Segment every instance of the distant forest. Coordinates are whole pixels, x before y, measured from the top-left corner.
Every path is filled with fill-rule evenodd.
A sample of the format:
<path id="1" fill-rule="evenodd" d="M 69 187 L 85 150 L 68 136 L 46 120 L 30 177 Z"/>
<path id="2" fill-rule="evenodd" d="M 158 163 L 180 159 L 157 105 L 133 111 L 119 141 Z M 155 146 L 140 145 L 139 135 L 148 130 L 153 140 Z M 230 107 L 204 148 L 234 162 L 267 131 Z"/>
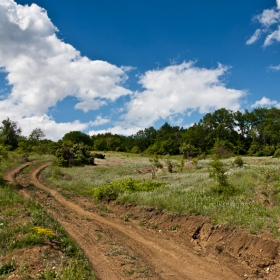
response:
<path id="1" fill-rule="evenodd" d="M 219 109 L 212 113 L 208 113 L 197 123 L 188 128 L 184 128 L 179 126 L 172 126 L 166 123 L 158 129 L 151 127 L 139 131 L 135 134 L 130 136 L 126 136 L 109 133 L 101 134 L 90 136 L 79 131 L 72 131 L 64 135 L 62 139 L 56 142 L 44 139 L 44 132 L 39 128 L 34 130 L 28 138 L 21 135 L 21 129 L 17 127 L 16 123 L 9 119 L 4 120 L 0 129 L 0 151 L 7 147 L 11 150 L 15 150 L 29 152 L 50 153 L 54 154 L 63 147 L 72 147 L 75 145 L 85 145 L 89 150 L 102 151 L 116 151 L 136 153 L 144 153 L 154 155 L 182 155 L 189 157 L 205 156 L 214 152 L 222 156 L 235 155 L 266 156 L 280 156 L 280 109 L 275 108 L 256 108 L 251 111 L 245 110 L 244 112 L 227 110 L 223 108 Z"/>

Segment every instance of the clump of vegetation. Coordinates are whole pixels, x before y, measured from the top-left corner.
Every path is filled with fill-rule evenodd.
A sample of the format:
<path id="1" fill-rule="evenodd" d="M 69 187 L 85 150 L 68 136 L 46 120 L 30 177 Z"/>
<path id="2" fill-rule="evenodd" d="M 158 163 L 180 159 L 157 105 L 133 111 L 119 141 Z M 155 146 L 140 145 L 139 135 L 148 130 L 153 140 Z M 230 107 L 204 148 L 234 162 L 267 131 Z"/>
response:
<path id="1" fill-rule="evenodd" d="M 35 232 L 36 233 L 39 235 L 44 236 L 48 239 L 50 239 L 50 240 L 56 237 L 56 234 L 54 233 L 52 229 L 48 228 L 37 227 L 33 227 L 33 229 Z"/>
<path id="2" fill-rule="evenodd" d="M 230 158 L 230 157 L 234 155 L 232 151 L 233 149 L 234 151 L 234 145 L 228 141 L 221 141 L 218 137 L 215 142 L 214 146 L 212 149 L 212 153 L 214 156 L 215 157 L 222 159 Z"/>
<path id="3" fill-rule="evenodd" d="M 58 166 L 66 167 L 73 166 L 90 165 L 94 165 L 94 157 L 95 156 L 91 155 L 89 147 L 85 145 L 83 143 L 81 144 L 75 144 L 71 147 L 65 146 L 57 150 L 56 155 L 57 159 L 55 163 Z"/>
<path id="4" fill-rule="evenodd" d="M 165 161 L 166 163 L 168 172 L 171 173 L 173 172 L 173 165 L 171 160 L 169 159 Z"/>
<path id="5" fill-rule="evenodd" d="M 138 146 L 134 146 L 131 150 L 130 152 L 132 153 L 139 154 L 141 152 Z"/>
<path id="6" fill-rule="evenodd" d="M 180 149 L 180 154 L 182 154 L 185 159 L 190 159 L 191 157 L 196 156 L 198 152 L 196 148 L 192 145 L 184 143 L 180 146 L 179 151 Z"/>
<path id="7" fill-rule="evenodd" d="M 194 168 L 198 168 L 198 158 L 193 158 L 192 160 L 192 164 L 196 167 Z"/>
<path id="8" fill-rule="evenodd" d="M 225 164 L 217 157 L 215 157 L 213 161 L 210 163 L 209 168 L 209 172 L 210 178 L 212 178 L 216 181 L 216 185 L 212 187 L 212 189 L 215 193 L 227 195 L 231 195 L 234 194 L 235 190 L 234 186 L 233 186 L 229 183 L 227 174 L 226 173 L 227 170 Z"/>
<path id="9" fill-rule="evenodd" d="M 148 180 L 146 181 L 140 181 L 131 179 L 127 179 L 125 180 L 120 180 L 114 181 L 108 184 L 104 185 L 98 187 L 93 189 L 93 197 L 95 201 L 99 201 L 103 199 L 112 200 L 116 200 L 120 194 L 125 193 L 142 192 L 146 192 L 153 191 L 154 189 L 162 187 L 164 185 L 161 183 Z"/>
<path id="10" fill-rule="evenodd" d="M 273 158 L 280 158 L 280 149 L 276 149 L 278 150 L 275 150 L 274 155 L 273 153 Z"/>
<path id="11" fill-rule="evenodd" d="M 181 161 L 177 164 L 177 168 L 182 172 L 184 167 L 185 161 L 184 163 L 184 158 L 183 157 L 179 160 Z"/>
<path id="12" fill-rule="evenodd" d="M 243 167 L 244 163 L 243 159 L 239 156 L 237 156 L 234 161 L 233 163 L 239 167 L 239 168 Z"/>
<path id="13" fill-rule="evenodd" d="M 149 159 L 149 160 L 151 164 L 152 179 L 155 179 L 156 175 L 156 170 L 159 169 L 163 168 L 163 165 L 161 164 L 157 155 L 155 155 L 155 156 Z"/>
<path id="14" fill-rule="evenodd" d="M 10 261 L 10 262 L 5 264 L 5 263 L 0 266 L 0 276 L 3 275 L 9 274 L 9 273 L 14 271 L 16 268 L 13 262 L 14 261 Z"/>

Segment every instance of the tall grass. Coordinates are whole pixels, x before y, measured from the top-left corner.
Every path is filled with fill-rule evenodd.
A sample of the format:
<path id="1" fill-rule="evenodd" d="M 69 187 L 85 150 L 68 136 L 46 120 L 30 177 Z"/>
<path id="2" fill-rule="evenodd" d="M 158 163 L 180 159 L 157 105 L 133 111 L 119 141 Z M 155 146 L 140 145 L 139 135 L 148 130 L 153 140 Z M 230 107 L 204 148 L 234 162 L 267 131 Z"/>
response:
<path id="1" fill-rule="evenodd" d="M 234 162 L 235 158 L 222 160 L 226 170 L 225 175 L 230 185 L 234 187 L 235 192 L 229 195 L 215 192 L 215 180 L 209 177 L 209 165 L 212 161 L 211 159 L 201 160 L 194 164 L 190 162 L 186 163 L 183 169 L 174 167 L 171 174 L 166 165 L 166 158 L 159 160 L 165 167 L 156 172 L 156 181 L 166 186 L 149 192 L 124 192 L 118 195 L 117 201 L 139 205 L 149 205 L 175 213 L 183 213 L 208 216 L 214 224 L 221 224 L 248 229 L 252 234 L 268 230 L 272 232 L 279 238 L 278 219 L 280 212 L 280 178 L 279 159 L 268 157 L 264 158 L 242 157 L 244 164 L 242 168 L 238 167 Z M 53 166 L 44 172 L 44 176 L 54 186 L 58 186 L 63 190 L 67 190 L 80 195 L 90 195 L 93 188 L 109 184 L 114 181 L 130 178 L 137 181 L 151 179 L 152 175 L 149 171 L 150 165 L 149 158 L 141 156 L 128 156 L 116 153 L 109 155 L 102 165 L 81 168 L 59 169 L 62 175 L 55 178 L 51 176 L 56 172 Z M 180 158 L 171 157 L 172 163 L 180 163 Z M 63 179 L 66 175 L 71 179 L 67 180 Z"/>

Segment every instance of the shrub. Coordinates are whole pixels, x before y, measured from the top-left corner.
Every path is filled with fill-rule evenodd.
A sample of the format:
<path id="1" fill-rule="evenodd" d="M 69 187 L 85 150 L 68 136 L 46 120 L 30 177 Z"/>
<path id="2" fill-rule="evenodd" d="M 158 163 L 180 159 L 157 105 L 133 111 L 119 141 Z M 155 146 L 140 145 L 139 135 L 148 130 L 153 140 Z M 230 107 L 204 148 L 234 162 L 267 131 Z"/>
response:
<path id="1" fill-rule="evenodd" d="M 1 155 L 3 159 L 7 159 L 8 157 L 9 145 L 8 147 L 6 146 L 0 145 L 0 155 Z"/>
<path id="2" fill-rule="evenodd" d="M 279 158 L 280 156 L 280 149 L 276 149 L 278 150 L 275 150 L 273 157 L 275 158 Z"/>
<path id="3" fill-rule="evenodd" d="M 213 178 L 217 183 L 216 185 L 212 187 L 212 191 L 219 194 L 231 195 L 235 193 L 235 188 L 228 181 L 228 177 L 226 173 L 226 168 L 225 164 L 216 157 L 215 157 L 213 161 L 210 164 L 209 168 L 210 178 Z"/>
<path id="4" fill-rule="evenodd" d="M 172 161 L 168 159 L 169 160 L 164 161 L 166 162 L 168 172 L 171 173 L 173 172 L 173 166 Z"/>
<path id="5" fill-rule="evenodd" d="M 150 163 L 151 163 L 152 171 L 152 179 L 156 178 L 155 177 L 155 174 L 157 169 L 160 168 L 160 169 L 163 168 L 163 165 L 161 164 L 157 155 L 155 155 L 155 156 L 149 159 Z"/>
<path id="6" fill-rule="evenodd" d="M 144 191 L 148 192 L 160 187 L 162 187 L 162 183 L 151 181 L 150 180 L 146 181 L 139 181 L 131 179 L 127 179 L 125 180 L 121 180 L 115 181 L 105 185 L 100 186 L 94 189 L 93 190 L 93 197 L 95 201 L 99 201 L 103 199 L 114 200 L 116 200 L 119 195 L 123 193 L 128 193 Z"/>
<path id="7" fill-rule="evenodd" d="M 194 168 L 198 168 L 198 158 L 193 158 L 192 160 L 192 164 L 196 167 Z"/>
<path id="8" fill-rule="evenodd" d="M 180 160 L 179 164 L 178 162 L 177 168 L 182 172 L 183 170 L 185 162 L 184 164 L 184 160 L 183 156 Z"/>
<path id="9" fill-rule="evenodd" d="M 225 159 L 230 157 L 233 156 L 233 152 L 234 148 L 233 144 L 228 141 L 222 141 L 217 138 L 215 142 L 214 146 L 212 150 L 212 155 L 213 153 L 214 157 L 217 157 L 221 159 Z"/>
<path id="10" fill-rule="evenodd" d="M 237 156 L 234 161 L 234 164 L 241 168 L 242 166 L 243 168 L 244 163 L 241 157 L 239 156 Z"/>
<path id="11" fill-rule="evenodd" d="M 179 149 L 181 154 L 182 154 L 185 159 L 188 158 L 188 160 L 191 156 L 196 155 L 196 150 L 197 150 L 194 146 L 189 144 L 183 143 L 180 147 Z"/>
<path id="12" fill-rule="evenodd" d="M 16 269 L 15 266 L 11 260 L 9 263 L 1 265 L 0 268 L 0 275 L 2 275 L 9 274 L 9 273 L 14 271 Z"/>
<path id="13" fill-rule="evenodd" d="M 55 164 L 58 166 L 66 167 L 70 166 L 89 165 L 94 165 L 94 156 L 92 156 L 90 152 L 89 147 L 83 144 L 75 144 L 71 147 L 65 146 L 57 150 L 56 155 L 57 158 Z"/>
<path id="14" fill-rule="evenodd" d="M 132 153 L 139 154 L 141 152 L 138 146 L 134 146 L 131 150 L 130 152 Z"/>

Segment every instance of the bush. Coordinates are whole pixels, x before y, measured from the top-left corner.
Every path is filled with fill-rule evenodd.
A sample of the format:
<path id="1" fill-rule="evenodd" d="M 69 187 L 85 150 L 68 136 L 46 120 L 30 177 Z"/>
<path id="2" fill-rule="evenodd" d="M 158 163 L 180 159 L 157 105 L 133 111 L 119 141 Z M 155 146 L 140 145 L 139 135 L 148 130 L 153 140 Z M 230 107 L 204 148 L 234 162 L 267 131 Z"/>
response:
<path id="1" fill-rule="evenodd" d="M 134 146 L 131 150 L 130 152 L 132 153 L 139 154 L 141 152 L 138 146 Z"/>
<path id="2" fill-rule="evenodd" d="M 93 189 L 93 197 L 95 201 L 99 201 L 103 199 L 112 200 L 116 200 L 119 195 L 123 193 L 128 193 L 144 191 L 151 191 L 157 188 L 162 187 L 162 183 L 151 181 L 150 180 L 146 181 L 139 181 L 131 179 L 127 179 L 125 180 L 121 180 L 115 181 L 105 185 L 97 187 L 98 188 Z"/>
<path id="3" fill-rule="evenodd" d="M 239 156 L 237 156 L 234 161 L 234 164 L 241 168 L 242 166 L 243 168 L 244 163 L 241 157 Z"/>
<path id="4" fill-rule="evenodd" d="M 265 156 L 270 156 L 274 155 L 275 151 L 275 147 L 272 145 L 265 145 L 262 150 L 262 154 Z"/>
<path id="5" fill-rule="evenodd" d="M 224 159 L 229 158 L 234 155 L 233 151 L 234 149 L 234 145 L 228 141 L 222 141 L 218 139 L 216 139 L 214 146 L 212 150 L 212 155 L 213 153 L 214 157 L 219 157 L 217 158 Z"/>
<path id="6" fill-rule="evenodd" d="M 92 156 L 90 152 L 89 147 L 83 144 L 75 144 L 71 147 L 65 146 L 57 150 L 56 155 L 57 159 L 55 163 L 58 166 L 66 167 L 71 166 L 90 165 L 94 165 L 94 156 Z"/>
<path id="7" fill-rule="evenodd" d="M 273 157 L 274 158 L 280 158 L 280 149 L 276 149 L 278 150 L 275 150 Z"/>
<path id="8" fill-rule="evenodd" d="M 166 162 L 168 172 L 171 173 L 173 172 L 173 166 L 172 161 L 168 159 L 169 160 L 164 161 Z"/>
<path id="9" fill-rule="evenodd" d="M 14 264 L 11 260 L 9 263 L 1 265 L 0 268 L 0 275 L 2 275 L 9 274 L 9 273 L 14 271 L 16 269 Z"/>
<path id="10" fill-rule="evenodd" d="M 184 164 L 184 158 L 183 157 L 179 160 L 181 161 L 177 164 L 177 168 L 182 172 L 184 167 L 185 162 Z"/>
<path id="11" fill-rule="evenodd" d="M 153 157 L 149 159 L 149 160 L 151 164 L 152 179 L 155 179 L 156 174 L 156 170 L 159 169 L 163 168 L 163 165 L 161 164 L 157 155 L 154 155 Z"/>
<path id="12" fill-rule="evenodd" d="M 216 185 L 212 187 L 212 191 L 219 194 L 231 195 L 235 193 L 235 188 L 228 181 L 228 177 L 226 173 L 226 168 L 225 164 L 216 157 L 210 164 L 209 168 L 210 178 L 213 178 L 217 183 Z"/>
<path id="13" fill-rule="evenodd" d="M 9 148 L 11 147 L 7 146 L 0 145 L 0 155 L 1 155 L 3 159 L 7 159 L 8 157 L 8 151 L 11 149 Z"/>

